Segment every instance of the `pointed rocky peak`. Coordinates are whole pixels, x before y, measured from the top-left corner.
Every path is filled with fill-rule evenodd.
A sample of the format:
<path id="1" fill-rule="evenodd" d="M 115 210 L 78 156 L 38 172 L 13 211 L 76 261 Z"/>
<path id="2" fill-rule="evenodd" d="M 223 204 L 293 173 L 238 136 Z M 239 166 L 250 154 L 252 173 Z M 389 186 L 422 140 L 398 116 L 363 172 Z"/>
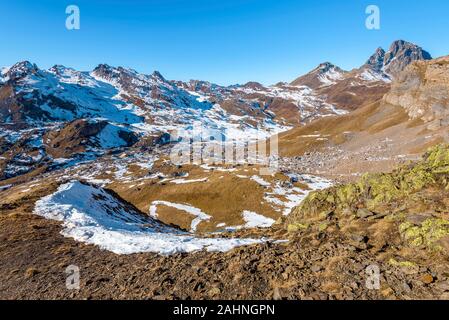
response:
<path id="1" fill-rule="evenodd" d="M 109 78 L 113 75 L 114 69 L 114 68 L 107 64 L 99 64 L 92 72 L 94 75 L 103 78 Z"/>
<path id="2" fill-rule="evenodd" d="M 420 47 L 415 44 L 402 40 L 397 40 L 391 44 L 389 49 L 386 53 L 382 48 L 378 48 L 376 51 L 360 69 L 364 73 L 368 72 L 374 75 L 377 80 L 383 78 L 387 79 L 390 78 L 394 78 L 410 64 L 414 61 L 424 60 L 428 60 L 432 59 L 431 55 Z"/>
<path id="3" fill-rule="evenodd" d="M 432 58 L 430 54 L 417 45 L 403 40 L 399 40 L 392 43 L 388 52 L 386 52 L 384 60 L 384 71 L 389 74 L 395 77 L 407 66 L 414 61 L 431 60 Z"/>
<path id="4" fill-rule="evenodd" d="M 151 76 L 152 78 L 160 81 L 165 82 L 167 81 L 162 75 L 159 71 L 154 71 Z"/>
<path id="5" fill-rule="evenodd" d="M 375 52 L 368 60 L 365 64 L 365 66 L 369 67 L 377 71 L 381 71 L 384 65 L 385 54 L 386 54 L 385 50 L 383 48 L 379 47 Z"/>
<path id="6" fill-rule="evenodd" d="M 321 63 L 315 70 L 320 71 L 318 72 L 324 73 L 334 69 L 338 69 L 342 70 L 340 68 L 329 62 L 323 62 L 325 63 Z"/>
<path id="7" fill-rule="evenodd" d="M 28 61 L 23 61 L 15 64 L 7 71 L 6 75 L 9 79 L 14 80 L 26 77 L 27 76 L 35 73 L 39 70 L 36 64 L 34 64 Z"/>
<path id="8" fill-rule="evenodd" d="M 430 54 L 418 45 L 402 40 L 398 40 L 393 42 L 389 50 L 386 54 L 387 63 L 392 59 L 395 57 L 403 57 L 401 56 L 409 57 L 413 57 L 417 60 L 431 60 L 432 58 Z"/>

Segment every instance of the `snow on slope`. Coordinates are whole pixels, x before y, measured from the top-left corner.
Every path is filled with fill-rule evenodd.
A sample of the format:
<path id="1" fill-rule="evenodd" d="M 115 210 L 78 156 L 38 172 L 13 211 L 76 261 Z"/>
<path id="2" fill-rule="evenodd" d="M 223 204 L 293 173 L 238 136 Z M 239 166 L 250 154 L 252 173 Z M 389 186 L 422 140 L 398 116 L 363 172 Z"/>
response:
<path id="1" fill-rule="evenodd" d="M 103 82 L 99 82 L 86 73 L 80 72 L 60 66 L 56 66 L 47 71 L 38 69 L 35 65 L 29 65 L 29 63 L 23 62 L 13 66 L 8 72 L 10 78 L 14 79 L 16 94 L 25 101 L 41 109 L 44 113 L 39 117 L 42 119 L 29 119 L 48 121 L 52 120 L 67 121 L 82 118 L 105 118 L 111 121 L 121 123 L 130 123 L 141 122 L 142 118 L 136 115 L 134 111 L 129 109 L 124 102 L 115 98 L 118 92 L 117 89 Z"/>
<path id="2" fill-rule="evenodd" d="M 381 82 L 390 83 L 392 82 L 391 77 L 387 75 L 388 74 L 382 72 L 378 72 L 372 69 L 368 69 L 363 70 L 363 71 L 359 76 L 361 79 L 366 81 L 373 82 L 379 81 Z"/>
<path id="3" fill-rule="evenodd" d="M 189 205 L 183 204 L 173 203 L 166 201 L 153 201 L 150 207 L 150 214 L 153 218 L 157 218 L 157 206 L 162 205 L 174 208 L 179 210 L 184 211 L 196 217 L 191 221 L 191 227 L 190 231 L 195 232 L 198 225 L 203 221 L 211 220 L 211 216 L 205 213 L 199 209 Z"/>
<path id="4" fill-rule="evenodd" d="M 1 67 L 0 70 L 0 85 L 8 80 L 7 73 L 8 72 L 10 68 L 8 67 Z"/>
<path id="5" fill-rule="evenodd" d="M 265 193 L 265 200 L 279 207 L 279 211 L 285 216 L 289 215 L 295 207 L 301 204 L 301 203 L 308 195 L 311 192 L 328 188 L 334 184 L 331 181 L 321 177 L 304 174 L 299 175 L 297 174 L 286 174 L 293 180 L 302 182 L 308 186 L 309 190 L 304 190 L 298 187 L 288 188 L 283 187 L 279 182 L 269 191 Z M 281 200 L 280 197 L 286 200 Z"/>
<path id="6" fill-rule="evenodd" d="M 321 73 L 318 77 L 322 84 L 323 82 L 323 86 L 330 86 L 336 83 L 336 81 L 341 80 L 344 78 L 344 74 L 341 72 L 335 67 L 332 68 L 330 68 L 327 72 Z"/>
<path id="7" fill-rule="evenodd" d="M 247 136 L 243 133 L 250 132 L 252 137 L 257 132 L 261 132 L 268 136 L 290 128 L 280 125 L 271 119 L 270 115 L 266 114 L 262 117 L 257 119 L 251 116 L 235 119 L 234 114 L 229 113 L 205 96 L 178 86 L 175 82 L 166 80 L 160 73 L 156 72 L 150 75 L 141 74 L 131 69 L 120 67 L 116 68 L 101 64 L 92 72 L 81 72 L 58 65 L 46 70 L 41 70 L 35 65 L 25 61 L 8 68 L 2 69 L 1 81 L 11 80 L 16 94 L 25 108 L 32 108 L 31 112 L 26 113 L 27 121 L 31 123 L 40 122 L 69 121 L 82 118 L 101 118 L 114 123 L 132 125 L 134 131 L 142 135 L 154 135 L 175 130 L 190 136 L 195 129 L 222 131 L 227 139 L 241 139 Z M 250 106 L 254 102 L 249 101 Z"/>
<path id="8" fill-rule="evenodd" d="M 246 223 L 245 222 L 244 228 L 268 228 L 272 226 L 275 222 L 275 220 L 268 218 L 257 213 L 245 210 L 242 214 L 243 218 Z"/>
<path id="9" fill-rule="evenodd" d="M 129 144 L 120 136 L 121 132 L 129 132 L 129 130 L 123 127 L 116 125 L 111 124 L 107 124 L 95 138 L 103 149 L 107 149 L 126 146 Z"/>
<path id="10" fill-rule="evenodd" d="M 209 251 L 228 251 L 235 247 L 265 242 L 265 239 L 216 238 L 211 239 L 201 238 L 195 236 L 164 225 L 153 219 L 142 215 L 103 189 L 76 181 L 61 185 L 56 192 L 37 201 L 35 206 L 34 213 L 45 218 L 62 222 L 63 229 L 61 234 L 81 242 L 96 245 L 103 249 L 119 254 L 129 254 L 143 252 L 153 252 L 166 255 L 182 252 L 191 252 L 205 249 Z"/>
<path id="11" fill-rule="evenodd" d="M 132 69 L 120 67 L 116 68 L 101 63 L 90 75 L 98 81 L 108 83 L 116 88 L 122 93 L 140 98 L 149 106 L 162 108 L 167 107 L 175 109 L 195 109 L 206 110 L 211 108 L 212 104 L 207 101 L 199 101 L 197 96 L 195 96 L 169 82 L 157 71 L 150 75 L 141 74 Z"/>
<path id="12" fill-rule="evenodd" d="M 243 86 L 235 86 L 228 88 L 229 92 L 223 89 L 220 90 L 221 95 L 229 97 L 236 96 L 248 103 L 252 101 L 254 102 L 253 95 L 258 95 L 266 98 L 275 99 L 281 99 L 294 104 L 298 107 L 299 114 L 303 119 L 328 115 L 334 115 L 343 113 L 346 111 L 336 109 L 334 106 L 326 102 L 324 97 L 318 96 L 314 90 L 306 86 L 295 86 L 282 83 L 272 86 L 255 88 Z M 329 73 L 320 80 L 328 85 L 335 83 L 333 81 L 341 79 L 342 74 L 339 76 L 337 71 Z"/>

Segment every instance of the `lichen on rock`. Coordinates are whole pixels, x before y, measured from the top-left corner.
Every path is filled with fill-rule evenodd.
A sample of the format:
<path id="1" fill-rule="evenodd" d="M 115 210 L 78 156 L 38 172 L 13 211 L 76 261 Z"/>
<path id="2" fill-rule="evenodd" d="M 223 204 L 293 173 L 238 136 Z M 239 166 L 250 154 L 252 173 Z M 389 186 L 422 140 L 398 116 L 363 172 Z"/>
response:
<path id="1" fill-rule="evenodd" d="M 319 226 L 331 216 L 341 221 L 350 221 L 355 219 L 366 220 L 380 216 L 387 219 L 393 216 L 391 212 L 402 213 L 395 215 L 395 219 L 399 224 L 399 233 L 404 241 L 415 247 L 438 248 L 438 241 L 442 238 L 449 235 L 449 222 L 443 212 L 449 213 L 446 202 L 437 201 L 428 193 L 431 191 L 440 195 L 442 199 L 447 198 L 443 195 L 449 190 L 449 144 L 442 144 L 431 148 L 424 156 L 422 160 L 415 163 L 402 166 L 390 173 L 384 173 L 366 174 L 357 182 L 337 186 L 324 190 L 311 193 L 286 219 L 286 224 L 290 230 L 299 223 L 303 225 L 314 225 Z M 416 213 L 422 208 L 432 212 L 419 226 L 407 221 L 407 215 Z M 372 212 L 372 215 L 362 214 L 364 212 Z"/>
<path id="2" fill-rule="evenodd" d="M 434 250 L 439 250 L 443 248 L 438 244 L 438 241 L 449 234 L 449 221 L 444 219 L 431 218 L 424 221 L 420 226 L 416 226 L 409 222 L 404 222 L 398 227 L 402 237 L 410 244 L 417 247 L 422 246 Z"/>

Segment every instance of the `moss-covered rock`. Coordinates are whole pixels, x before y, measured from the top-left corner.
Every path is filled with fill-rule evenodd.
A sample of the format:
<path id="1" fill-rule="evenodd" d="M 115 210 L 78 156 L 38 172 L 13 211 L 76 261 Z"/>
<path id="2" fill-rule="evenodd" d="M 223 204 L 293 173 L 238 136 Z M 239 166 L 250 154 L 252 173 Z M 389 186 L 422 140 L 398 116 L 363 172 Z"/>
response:
<path id="1" fill-rule="evenodd" d="M 358 182 L 337 186 L 324 190 L 311 193 L 287 218 L 285 222 L 289 229 L 299 228 L 294 226 L 298 223 L 305 225 L 315 225 L 319 226 L 327 220 L 330 214 L 337 219 L 347 218 L 356 219 L 364 219 L 356 216 L 360 209 L 365 209 L 377 214 L 388 214 L 387 207 L 396 212 L 397 207 L 402 207 L 401 215 L 395 215 L 396 218 L 406 216 L 411 206 L 416 210 L 417 203 L 422 203 L 424 207 L 434 210 L 436 206 L 431 196 L 427 200 L 424 190 L 435 190 L 439 193 L 447 192 L 449 188 L 449 144 L 443 144 L 431 148 L 423 157 L 421 161 L 403 166 L 389 173 L 366 174 Z M 400 219 L 401 226 L 399 231 L 404 240 L 414 246 L 424 246 L 436 249 L 438 240 L 449 234 L 449 222 L 442 217 L 434 217 L 417 226 Z"/>
<path id="2" fill-rule="evenodd" d="M 304 230 L 308 229 L 309 225 L 308 224 L 294 223 L 293 224 L 289 224 L 287 227 L 287 231 L 291 233 L 298 232 L 302 230 Z"/>
<path id="3" fill-rule="evenodd" d="M 441 249 L 440 245 L 438 244 L 439 240 L 444 237 L 449 235 L 449 221 L 444 219 L 435 218 L 431 218 L 426 220 L 419 226 L 414 225 L 409 222 L 404 222 L 399 226 L 399 230 L 401 235 L 410 245 L 419 247 L 420 246 L 424 246 L 430 249 L 437 250 Z"/>

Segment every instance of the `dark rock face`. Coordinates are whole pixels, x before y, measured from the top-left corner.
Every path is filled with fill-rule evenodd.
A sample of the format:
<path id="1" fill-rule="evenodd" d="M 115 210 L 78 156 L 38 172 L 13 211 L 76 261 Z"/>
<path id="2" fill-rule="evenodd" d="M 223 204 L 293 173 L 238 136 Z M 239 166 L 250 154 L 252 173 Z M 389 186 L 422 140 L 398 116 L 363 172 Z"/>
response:
<path id="1" fill-rule="evenodd" d="M 97 145 L 96 138 L 109 123 L 106 121 L 93 122 L 82 119 L 68 123 L 60 130 L 48 132 L 44 137 L 44 141 L 46 141 L 46 152 L 55 158 L 73 157 L 72 156 L 86 151 L 88 147 L 96 147 Z M 125 142 L 127 147 L 134 145 L 138 140 L 137 136 L 134 133 L 123 130 L 117 132 L 119 138 L 120 138 Z"/>
<path id="2" fill-rule="evenodd" d="M 431 55 L 420 47 L 414 44 L 402 40 L 394 42 L 391 46 L 390 49 L 385 55 L 384 63 L 386 72 L 394 76 L 397 76 L 399 72 L 403 71 L 411 62 L 415 61 L 424 60 L 428 60 L 432 59 Z"/>
<path id="3" fill-rule="evenodd" d="M 385 54 L 386 54 L 385 50 L 379 47 L 374 54 L 370 57 L 366 63 L 366 65 L 374 69 L 379 71 L 382 70 L 382 69 L 384 65 Z"/>
<path id="4" fill-rule="evenodd" d="M 378 48 L 374 54 L 369 59 L 363 67 L 372 69 L 377 72 L 385 72 L 395 78 L 410 64 L 414 61 L 428 60 L 432 59 L 431 55 L 420 47 L 412 43 L 402 40 L 394 41 L 386 53 L 382 48 Z"/>
<path id="5" fill-rule="evenodd" d="M 250 82 L 246 83 L 243 87 L 250 88 L 256 90 L 262 90 L 264 89 L 263 85 L 257 82 Z"/>

